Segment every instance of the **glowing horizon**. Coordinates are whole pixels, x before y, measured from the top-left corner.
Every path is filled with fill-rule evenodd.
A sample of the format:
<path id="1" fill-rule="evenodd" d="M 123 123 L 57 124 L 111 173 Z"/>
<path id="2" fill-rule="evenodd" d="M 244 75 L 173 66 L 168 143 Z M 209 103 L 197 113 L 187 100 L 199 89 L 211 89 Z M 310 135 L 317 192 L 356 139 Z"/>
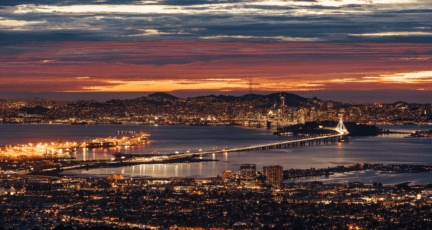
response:
<path id="1" fill-rule="evenodd" d="M 31 0 L 4 0 L 0 5 L 0 92 L 171 92 L 184 91 L 241 92 L 248 91 L 250 79 L 256 92 L 278 91 L 289 91 L 304 92 L 353 90 L 357 91 L 388 90 L 432 91 L 432 49 L 431 45 L 432 37 L 432 6 L 428 0 L 264 0 L 221 0 L 183 1 L 161 0 L 113 0 L 93 1 L 81 0 L 59 1 L 47 0 L 42 3 Z"/>
<path id="2" fill-rule="evenodd" d="M 423 44 L 340 44 L 318 43 L 273 43 L 261 44 L 242 42 L 201 42 L 177 41 L 98 42 L 67 42 L 43 43 L 37 46 L 20 45 L 8 47 L 9 53 L 4 53 L 1 66 L 4 71 L 0 85 L 0 90 L 5 92 L 20 91 L 43 92 L 148 92 L 188 90 L 247 91 L 251 80 L 256 91 L 306 91 L 329 90 L 374 90 L 385 89 L 432 90 L 432 69 L 430 65 L 432 46 Z M 22 84 L 14 84 L 19 80 Z"/>

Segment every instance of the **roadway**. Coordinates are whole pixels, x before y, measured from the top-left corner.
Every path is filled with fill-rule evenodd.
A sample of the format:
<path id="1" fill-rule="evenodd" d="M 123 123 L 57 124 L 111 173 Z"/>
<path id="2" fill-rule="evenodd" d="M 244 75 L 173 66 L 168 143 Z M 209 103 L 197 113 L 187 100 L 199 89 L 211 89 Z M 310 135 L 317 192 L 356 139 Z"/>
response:
<path id="1" fill-rule="evenodd" d="M 280 147 L 284 146 L 289 147 L 290 145 L 294 146 L 301 145 L 305 145 L 306 142 L 313 143 L 313 141 L 317 141 L 335 138 L 340 138 L 349 134 L 347 131 L 343 131 L 337 128 L 335 129 L 327 129 L 338 132 L 336 134 L 332 134 L 328 135 L 318 136 L 307 138 L 303 138 L 294 140 L 277 142 L 271 143 L 261 144 L 243 147 L 233 148 L 227 148 L 219 150 L 206 151 L 202 152 L 184 153 L 177 154 L 169 156 L 164 156 L 164 159 L 168 160 L 171 158 L 188 157 L 203 156 L 201 155 L 214 154 L 245 151 L 256 150 L 261 150 Z M 155 157 L 159 159 L 161 157 Z"/>

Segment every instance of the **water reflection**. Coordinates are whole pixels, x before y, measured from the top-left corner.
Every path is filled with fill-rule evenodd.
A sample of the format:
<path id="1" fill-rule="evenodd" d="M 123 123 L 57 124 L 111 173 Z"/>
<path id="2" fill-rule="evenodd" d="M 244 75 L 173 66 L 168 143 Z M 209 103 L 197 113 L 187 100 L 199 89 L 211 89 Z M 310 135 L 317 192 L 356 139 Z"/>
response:
<path id="1" fill-rule="evenodd" d="M 125 177 L 131 176 L 138 177 L 162 177 L 166 178 L 173 177 L 214 177 L 222 174 L 223 171 L 228 170 L 238 171 L 241 164 L 248 163 L 253 163 L 257 164 L 257 170 L 261 170 L 263 166 L 276 164 L 281 165 L 286 169 L 294 168 L 307 169 L 312 167 L 317 168 L 323 168 L 332 167 L 338 165 L 349 165 L 359 163 L 406 164 L 432 164 L 432 160 L 430 157 L 430 147 L 432 139 L 423 139 L 383 136 L 377 137 L 367 137 L 353 138 L 348 142 L 332 144 L 307 146 L 282 149 L 276 149 L 260 151 L 252 151 L 236 153 L 211 154 L 196 158 L 198 159 L 202 158 L 203 162 L 156 164 L 143 165 L 132 167 L 122 167 L 122 172 Z M 114 168 L 112 169 L 92 169 L 80 171 L 68 171 L 67 175 L 96 176 L 106 177 L 113 171 L 119 173 L 121 168 Z M 325 178 L 313 178 L 316 180 L 326 179 Z M 85 151 L 82 156 L 86 157 Z M 412 157 L 414 153 L 416 157 Z"/>
<path id="2" fill-rule="evenodd" d="M 112 158 L 114 153 L 119 152 L 127 154 L 143 154 L 144 151 L 146 147 L 146 144 L 141 144 L 141 145 L 129 147 L 122 147 L 100 148 L 96 148 L 92 149 L 84 148 L 79 148 L 75 154 L 77 160 L 97 160 L 99 159 L 108 160 Z"/>
<path id="3" fill-rule="evenodd" d="M 340 142 L 338 143 L 337 154 L 337 160 L 336 160 L 338 164 L 343 164 L 344 160 L 343 158 L 342 143 Z"/>
<path id="4" fill-rule="evenodd" d="M 306 178 L 287 180 L 283 180 L 288 183 L 295 182 L 305 182 L 316 181 L 318 180 L 327 183 L 340 183 L 345 184 L 353 182 L 359 182 L 367 184 L 372 184 L 375 182 L 380 182 L 385 185 L 388 184 L 397 184 L 406 182 L 410 182 L 414 185 L 424 185 L 428 184 L 432 182 L 432 172 L 412 173 L 390 173 L 382 171 L 376 170 L 366 170 L 358 172 L 340 173 L 336 173 L 330 176 L 322 176 Z"/>
<path id="5" fill-rule="evenodd" d="M 198 163 L 197 166 L 198 164 L 198 170 L 197 175 L 202 175 L 202 163 Z"/>
<path id="6" fill-rule="evenodd" d="M 218 175 L 218 171 L 217 164 L 214 160 L 212 163 L 212 167 L 214 171 L 214 176 L 217 176 Z"/>
<path id="7" fill-rule="evenodd" d="M 87 159 L 86 155 L 87 157 L 87 149 L 83 149 L 82 154 L 82 160 L 86 161 Z M 78 155 L 77 158 L 78 159 L 79 159 Z"/>

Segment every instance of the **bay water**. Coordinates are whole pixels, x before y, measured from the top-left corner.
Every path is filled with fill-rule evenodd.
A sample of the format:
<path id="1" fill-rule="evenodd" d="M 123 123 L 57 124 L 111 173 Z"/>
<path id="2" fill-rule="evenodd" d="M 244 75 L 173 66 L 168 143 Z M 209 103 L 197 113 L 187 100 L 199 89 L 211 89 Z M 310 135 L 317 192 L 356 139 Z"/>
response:
<path id="1" fill-rule="evenodd" d="M 301 169 L 333 167 L 339 165 L 350 165 L 358 163 L 383 164 L 411 164 L 432 165 L 432 138 L 407 138 L 405 134 L 387 134 L 373 137 L 351 137 L 348 142 L 332 144 L 295 147 L 277 149 L 207 155 L 201 158 L 207 161 L 176 163 L 154 164 L 146 164 L 131 166 L 89 169 L 71 170 L 64 171 L 61 175 L 87 177 L 105 177 L 111 174 L 120 174 L 127 178 L 150 177 L 162 178 L 181 177 L 203 178 L 220 176 L 224 170 L 231 170 L 237 173 L 241 164 L 256 164 L 259 171 L 266 165 L 282 165 L 284 169 Z M 86 141 L 99 137 L 117 136 L 116 131 L 142 131 L 150 134 L 148 144 L 126 148 L 86 149 L 79 149 L 77 153 L 77 160 L 102 159 L 111 159 L 113 153 L 118 152 L 137 154 L 159 154 L 179 152 L 232 148 L 292 139 L 292 137 L 282 137 L 273 135 L 273 130 L 228 126 L 148 125 L 52 125 L 30 124 L 0 124 L 0 146 L 31 143 L 49 143 L 57 140 L 61 137 L 63 141 Z M 361 172 L 336 174 L 329 177 L 305 178 L 298 180 L 288 180 L 287 182 L 298 181 L 302 182 L 313 181 L 320 181 L 334 183 L 362 182 L 367 183 L 380 182 L 384 184 L 393 184 L 405 182 L 411 182 L 415 184 L 425 184 L 432 183 L 432 173 L 416 173 L 390 174 L 379 171 L 371 170 Z M 402 131 L 431 130 L 432 126 L 404 125 L 406 126 L 380 126 L 380 128 Z"/>

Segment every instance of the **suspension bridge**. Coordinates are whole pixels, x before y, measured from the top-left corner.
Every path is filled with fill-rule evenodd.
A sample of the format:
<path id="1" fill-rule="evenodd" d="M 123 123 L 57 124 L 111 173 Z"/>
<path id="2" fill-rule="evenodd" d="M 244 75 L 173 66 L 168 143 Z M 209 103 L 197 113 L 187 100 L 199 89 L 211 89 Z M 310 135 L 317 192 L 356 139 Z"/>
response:
<path id="1" fill-rule="evenodd" d="M 148 162 L 155 161 L 155 162 L 175 160 L 175 159 L 190 158 L 211 154 L 248 151 L 257 150 L 261 150 L 292 147 L 311 145 L 317 145 L 331 143 L 335 143 L 339 141 L 344 141 L 348 140 L 348 131 L 343 123 L 342 119 L 341 117 L 338 124 L 335 128 L 329 127 L 325 127 L 321 129 L 323 129 L 331 131 L 331 133 L 327 134 L 306 137 L 302 136 L 297 137 L 293 140 L 290 140 L 277 142 L 260 144 L 242 147 L 234 148 L 227 148 L 216 150 L 196 152 L 173 154 L 162 156 L 154 156 L 150 158 L 143 158 L 139 157 L 128 160 L 128 162 L 135 162 L 139 161 Z"/>

